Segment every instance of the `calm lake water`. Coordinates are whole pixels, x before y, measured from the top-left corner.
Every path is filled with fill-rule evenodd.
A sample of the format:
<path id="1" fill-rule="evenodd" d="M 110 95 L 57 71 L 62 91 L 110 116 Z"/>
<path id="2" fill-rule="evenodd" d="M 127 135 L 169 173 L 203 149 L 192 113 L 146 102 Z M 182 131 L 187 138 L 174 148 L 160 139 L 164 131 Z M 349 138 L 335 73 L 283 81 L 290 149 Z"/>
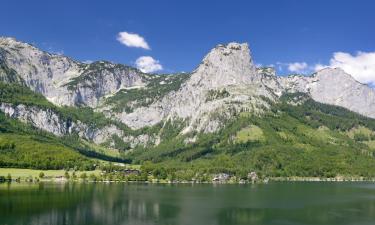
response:
<path id="1" fill-rule="evenodd" d="M 0 224 L 68 224 L 101 225 L 124 224 L 134 225 L 141 224 L 173 224 L 206 225 L 215 224 L 222 225 L 241 224 L 294 225 L 301 224 L 316 225 L 325 224 L 329 225 L 366 224 L 371 225 L 375 224 L 375 183 L 283 183 L 279 182 L 262 185 L 159 185 L 135 184 L 14 184 L 0 184 Z"/>

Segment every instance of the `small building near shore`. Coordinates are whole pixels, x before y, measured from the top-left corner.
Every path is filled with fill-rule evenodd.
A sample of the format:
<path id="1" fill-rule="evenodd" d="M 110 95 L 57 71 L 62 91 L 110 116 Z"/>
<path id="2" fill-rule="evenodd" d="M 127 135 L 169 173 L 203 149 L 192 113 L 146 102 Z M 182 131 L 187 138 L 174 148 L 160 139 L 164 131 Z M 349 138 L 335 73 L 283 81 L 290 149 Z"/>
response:
<path id="1" fill-rule="evenodd" d="M 136 169 L 127 169 L 123 170 L 124 174 L 127 175 L 140 175 L 141 173 L 141 171 Z"/>

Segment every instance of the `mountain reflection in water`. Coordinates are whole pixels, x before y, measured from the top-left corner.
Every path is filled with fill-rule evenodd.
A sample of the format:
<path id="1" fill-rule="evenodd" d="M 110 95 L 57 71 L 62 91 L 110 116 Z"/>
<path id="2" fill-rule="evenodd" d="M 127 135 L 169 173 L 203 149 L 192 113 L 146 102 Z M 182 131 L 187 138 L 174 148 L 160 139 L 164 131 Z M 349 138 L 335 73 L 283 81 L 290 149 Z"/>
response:
<path id="1" fill-rule="evenodd" d="M 271 183 L 267 185 L 165 185 L 130 184 L 73 183 L 59 184 L 42 183 L 38 184 L 0 184 L 0 224 L 85 224 L 89 225 L 96 224 L 193 224 L 198 225 L 221 224 L 309 224 L 313 225 L 326 224 L 334 225 L 359 224 L 372 224 L 375 219 L 375 185 L 370 183 Z"/>

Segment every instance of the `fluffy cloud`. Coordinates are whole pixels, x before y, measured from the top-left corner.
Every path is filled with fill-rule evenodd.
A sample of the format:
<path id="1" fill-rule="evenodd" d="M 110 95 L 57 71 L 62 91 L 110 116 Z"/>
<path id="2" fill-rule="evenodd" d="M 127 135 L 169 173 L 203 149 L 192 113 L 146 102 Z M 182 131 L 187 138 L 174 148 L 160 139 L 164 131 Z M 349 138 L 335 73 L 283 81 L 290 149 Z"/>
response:
<path id="1" fill-rule="evenodd" d="M 307 74 L 312 72 L 321 70 L 325 68 L 341 68 L 347 73 L 353 76 L 353 78 L 360 82 L 365 84 L 369 84 L 370 86 L 375 87 L 375 52 L 358 52 L 352 55 L 353 54 L 342 52 L 335 52 L 329 62 L 329 64 L 310 64 L 310 65 L 305 62 L 299 62 L 289 63 L 277 62 L 276 65 L 279 71 L 283 71 L 286 67 L 290 72 L 297 73 L 302 73 Z"/>
<path id="2" fill-rule="evenodd" d="M 150 48 L 148 44 L 145 39 L 141 36 L 137 34 L 133 33 L 124 32 L 120 32 L 117 36 L 117 40 L 121 43 L 129 47 L 143 48 L 144 49 L 149 50 Z"/>
<path id="3" fill-rule="evenodd" d="M 329 67 L 329 66 L 321 64 L 316 64 L 314 67 L 314 71 L 318 71 L 323 69 Z"/>
<path id="4" fill-rule="evenodd" d="M 163 68 L 159 61 L 154 59 L 150 56 L 141 56 L 136 60 L 135 64 L 138 69 L 145 73 L 150 73 L 162 70 Z"/>
<path id="5" fill-rule="evenodd" d="M 362 83 L 371 84 L 375 84 L 375 52 L 358 52 L 355 56 L 348 53 L 342 52 L 337 52 L 333 54 L 333 58 L 330 61 L 329 67 L 338 67 L 342 69 L 349 74 L 350 74 L 357 80 Z"/>
<path id="6" fill-rule="evenodd" d="M 301 73 L 306 72 L 304 71 L 308 68 L 308 64 L 305 62 L 296 62 L 287 64 L 288 66 L 288 70 L 295 73 Z"/>

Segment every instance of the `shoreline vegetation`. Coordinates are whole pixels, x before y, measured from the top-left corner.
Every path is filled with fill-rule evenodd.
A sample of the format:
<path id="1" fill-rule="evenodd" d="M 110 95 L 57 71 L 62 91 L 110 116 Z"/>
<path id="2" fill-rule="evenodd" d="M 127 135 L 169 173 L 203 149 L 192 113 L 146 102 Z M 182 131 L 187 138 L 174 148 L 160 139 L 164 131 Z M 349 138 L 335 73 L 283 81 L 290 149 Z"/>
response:
<path id="1" fill-rule="evenodd" d="M 161 177 L 151 172 L 143 172 L 139 169 L 129 168 L 121 170 L 106 171 L 104 170 L 81 171 L 63 170 L 39 170 L 29 169 L 7 168 L 0 168 L 0 183 L 9 183 L 13 182 L 20 183 L 32 183 L 47 182 L 58 183 L 73 182 L 118 183 L 149 183 L 172 184 L 184 183 L 211 184 L 250 184 L 252 183 L 265 184 L 270 181 L 277 182 L 375 182 L 375 178 L 362 177 L 358 176 L 315 177 L 258 177 L 257 172 L 251 172 L 247 174 L 247 177 L 240 178 L 226 173 L 210 174 L 197 174 L 193 177 L 189 179 L 178 179 L 175 177 L 168 175 Z"/>

